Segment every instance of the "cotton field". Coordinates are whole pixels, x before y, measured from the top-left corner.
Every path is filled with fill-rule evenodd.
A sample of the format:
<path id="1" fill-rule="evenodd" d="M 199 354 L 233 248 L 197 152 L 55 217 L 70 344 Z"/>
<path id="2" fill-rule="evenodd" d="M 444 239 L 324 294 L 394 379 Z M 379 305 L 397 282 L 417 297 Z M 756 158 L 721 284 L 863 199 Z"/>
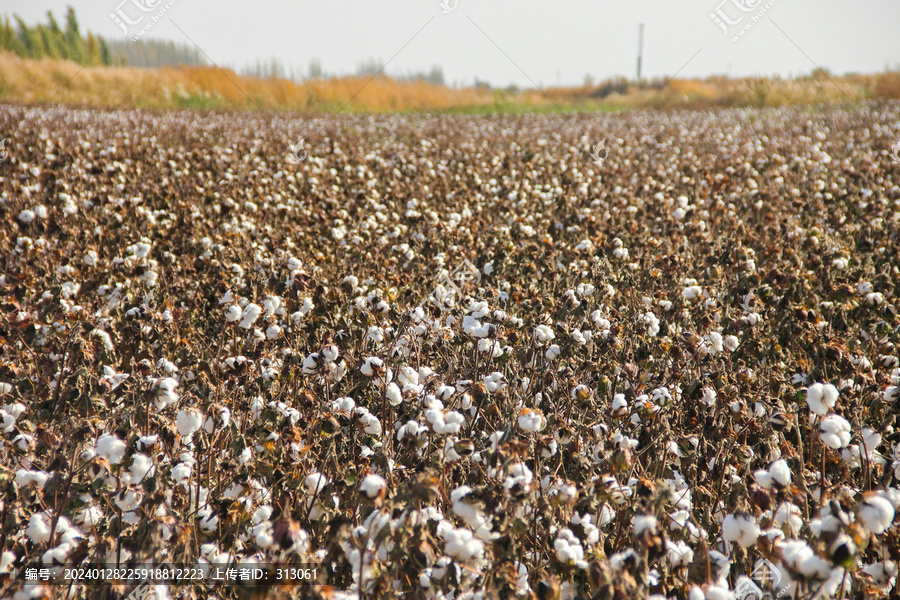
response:
<path id="1" fill-rule="evenodd" d="M 563 599 L 879 598 L 897 594 L 900 489 L 900 168 L 889 152 L 900 139 L 900 103 L 868 103 L 846 108 L 632 112 L 606 116 L 321 116 L 0 107 L 6 155 L 0 172 L 0 598 L 126 598 L 133 589 L 124 583 L 52 585 L 24 578 L 24 568 L 93 565 L 257 563 L 313 566 L 316 581 L 252 591 L 268 598 Z M 247 597 L 247 590 L 197 583 L 156 585 L 157 598 Z M 591 158 L 601 140 L 608 154 Z"/>

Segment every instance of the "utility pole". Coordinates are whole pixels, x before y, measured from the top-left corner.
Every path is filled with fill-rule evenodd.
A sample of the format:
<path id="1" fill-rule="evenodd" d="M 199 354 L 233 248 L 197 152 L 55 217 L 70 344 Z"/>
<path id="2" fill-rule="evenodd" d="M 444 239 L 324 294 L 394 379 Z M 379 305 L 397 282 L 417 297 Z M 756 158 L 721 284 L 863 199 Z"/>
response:
<path id="1" fill-rule="evenodd" d="M 640 83 L 642 75 L 642 66 L 643 46 L 643 42 L 644 24 L 640 22 L 639 27 L 638 56 L 637 57 L 637 82 Z"/>

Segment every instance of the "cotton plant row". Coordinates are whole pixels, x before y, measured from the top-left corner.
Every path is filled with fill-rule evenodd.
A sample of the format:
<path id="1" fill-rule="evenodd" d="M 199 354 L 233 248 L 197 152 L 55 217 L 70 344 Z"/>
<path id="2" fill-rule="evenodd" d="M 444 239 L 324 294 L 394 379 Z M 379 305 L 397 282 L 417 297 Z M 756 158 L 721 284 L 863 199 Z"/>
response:
<path id="1" fill-rule="evenodd" d="M 2 108 L 3 117 L 16 123 L 16 142 L 0 177 L 2 335 L 0 339 L 0 571 L 18 573 L 25 564 L 172 562 L 209 568 L 213 563 L 298 562 L 317 565 L 320 586 L 271 594 L 351 598 L 631 597 L 719 599 L 757 588 L 780 597 L 839 598 L 889 596 L 896 586 L 900 462 L 897 267 L 900 196 L 896 171 L 876 152 L 900 111 L 892 104 L 810 114 L 779 110 L 579 117 L 349 116 L 308 118 Z M 17 577 L 0 589 L 0 598 L 41 597 L 48 589 Z M 310 141 L 310 158 L 298 166 L 284 162 L 284 144 L 300 135 Z M 615 141 L 599 167 L 588 158 L 597 136 Z M 92 589 L 76 585 L 72 597 L 92 597 Z"/>

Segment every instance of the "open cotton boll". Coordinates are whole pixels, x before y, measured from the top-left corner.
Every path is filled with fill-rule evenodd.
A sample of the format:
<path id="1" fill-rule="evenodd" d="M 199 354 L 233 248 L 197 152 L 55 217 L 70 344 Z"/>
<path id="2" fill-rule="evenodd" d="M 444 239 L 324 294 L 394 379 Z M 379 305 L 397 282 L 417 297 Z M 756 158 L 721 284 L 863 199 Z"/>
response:
<path id="1" fill-rule="evenodd" d="M 549 326 L 545 325 L 538 325 L 534 331 L 534 335 L 539 343 L 543 343 L 554 339 L 555 335 L 553 331 Z"/>
<path id="2" fill-rule="evenodd" d="M 687 300 L 693 300 L 698 298 L 702 296 L 703 292 L 701 287 L 696 285 L 685 287 L 682 292 L 682 296 Z"/>
<path id="3" fill-rule="evenodd" d="M 832 409 L 836 403 L 839 393 L 836 387 L 832 384 L 815 383 L 808 388 L 806 401 L 812 413 L 825 416 L 831 408 Z"/>
<path id="4" fill-rule="evenodd" d="M 391 406 L 399 406 L 403 401 L 402 395 L 400 389 L 395 383 L 391 382 L 388 385 L 385 391 L 386 398 Z"/>
<path id="5" fill-rule="evenodd" d="M 518 418 L 518 426 L 524 431 L 531 433 L 542 430 L 546 424 L 546 419 L 541 411 L 538 409 L 523 408 L 520 412 Z"/>
<path id="6" fill-rule="evenodd" d="M 443 532 L 443 537 L 445 541 L 444 550 L 449 556 L 461 562 L 469 562 L 483 557 L 484 553 L 484 543 L 480 540 L 476 539 L 472 531 L 465 528 L 449 528 Z"/>
<path id="7" fill-rule="evenodd" d="M 13 387 L 11 384 L 4 382 L 0 382 L 0 396 L 4 396 L 12 391 Z"/>
<path id="8" fill-rule="evenodd" d="M 178 401 L 178 395 L 175 391 L 178 385 L 178 381 L 171 377 L 167 377 L 160 380 L 156 383 L 156 387 L 155 404 L 158 410 L 162 410 L 169 405 Z"/>
<path id="9" fill-rule="evenodd" d="M 38 513 L 34 513 L 31 517 L 25 532 L 29 539 L 36 544 L 42 544 L 48 541 L 50 537 L 51 521 L 43 512 Z"/>
<path id="10" fill-rule="evenodd" d="M 840 416 L 835 413 L 824 418 L 820 424 L 820 438 L 824 444 L 830 448 L 835 449 L 843 448 L 849 444 L 851 437 L 851 428 L 850 423 Z"/>
<path id="11" fill-rule="evenodd" d="M 135 453 L 132 458 L 133 462 L 129 469 L 132 475 L 132 483 L 140 483 L 153 466 L 152 461 L 149 456 L 143 453 Z"/>
<path id="12" fill-rule="evenodd" d="M 554 344 L 548 348 L 545 355 L 548 360 L 554 360 L 560 355 L 561 351 L 558 345 Z"/>
<path id="13" fill-rule="evenodd" d="M 383 361 L 377 357 L 368 357 L 360 368 L 363 375 L 370 377 L 374 376 L 379 371 L 383 369 Z"/>
<path id="14" fill-rule="evenodd" d="M 565 564 L 570 564 L 582 569 L 587 568 L 587 563 L 584 559 L 584 550 L 579 540 L 569 528 L 562 528 L 558 533 L 554 543 L 554 549 L 558 560 Z"/>
<path id="15" fill-rule="evenodd" d="M 376 474 L 367 474 L 360 485 L 360 492 L 370 499 L 374 499 L 384 494 L 386 489 L 387 483 L 384 478 Z"/>
<path id="16" fill-rule="evenodd" d="M 103 434 L 97 441 L 94 449 L 97 454 L 107 459 L 111 465 L 119 464 L 123 459 L 126 448 L 126 444 L 115 436 L 111 434 Z"/>
<path id="17" fill-rule="evenodd" d="M 311 495 L 315 495 L 321 492 L 328 485 L 329 481 L 328 477 L 318 472 L 313 472 L 304 479 L 303 488 L 306 494 Z"/>
<path id="18" fill-rule="evenodd" d="M 246 329 L 250 329 L 260 315 L 262 311 L 261 307 L 254 303 L 249 303 L 244 308 L 241 315 L 242 318 L 239 324 L 240 327 Z"/>
<path id="19" fill-rule="evenodd" d="M 646 532 L 655 533 L 657 532 L 657 520 L 655 516 L 651 515 L 635 515 L 633 519 L 634 536 L 639 537 Z"/>
<path id="20" fill-rule="evenodd" d="M 202 414 L 197 410 L 192 408 L 179 411 L 176 417 L 176 427 L 179 435 L 183 438 L 190 439 L 194 433 L 200 429 L 202 424 Z"/>
<path id="21" fill-rule="evenodd" d="M 745 548 L 755 545 L 760 533 L 760 529 L 755 518 L 748 514 L 744 513 L 735 513 L 727 516 L 723 522 L 722 529 L 723 538 L 725 541 L 735 542 Z"/>
<path id="22" fill-rule="evenodd" d="M 894 505 L 883 496 L 878 493 L 867 495 L 857 510 L 857 517 L 860 523 L 870 532 L 877 535 L 882 533 L 890 527 L 895 515 Z"/>
<path id="23" fill-rule="evenodd" d="M 225 309 L 224 313 L 225 317 L 228 322 L 234 322 L 241 318 L 242 312 L 239 306 L 235 305 L 230 305 Z"/>
<path id="24" fill-rule="evenodd" d="M 831 564 L 823 558 L 819 557 L 807 543 L 801 540 L 786 540 L 782 545 L 782 559 L 786 567 L 807 577 L 814 577 L 820 579 L 827 578 L 831 571 Z"/>
<path id="25" fill-rule="evenodd" d="M 791 481 L 791 472 L 789 467 L 784 459 L 779 459 L 770 464 L 769 468 L 758 470 L 754 473 L 754 477 L 759 485 L 766 489 L 770 489 L 774 486 L 780 489 L 787 486 Z"/>
<path id="26" fill-rule="evenodd" d="M 14 481 L 18 487 L 23 487 L 34 486 L 40 489 L 42 489 L 49 477 L 48 472 L 37 470 L 30 470 L 22 468 L 17 470 Z"/>

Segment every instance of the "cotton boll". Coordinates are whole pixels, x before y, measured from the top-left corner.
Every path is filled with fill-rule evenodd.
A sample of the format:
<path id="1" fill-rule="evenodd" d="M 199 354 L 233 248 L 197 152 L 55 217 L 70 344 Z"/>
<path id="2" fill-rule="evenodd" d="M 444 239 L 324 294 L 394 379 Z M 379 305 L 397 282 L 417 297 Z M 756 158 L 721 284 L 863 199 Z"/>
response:
<path id="1" fill-rule="evenodd" d="M 657 531 L 657 520 L 655 516 L 651 515 L 635 515 L 633 519 L 633 525 L 634 535 L 638 537 L 642 536 L 645 532 L 656 533 Z"/>
<path id="2" fill-rule="evenodd" d="M 702 288 L 696 285 L 692 285 L 685 288 L 682 292 L 682 296 L 687 300 L 693 300 L 701 297 L 703 293 Z"/>
<path id="3" fill-rule="evenodd" d="M 403 402 L 403 398 L 401 392 L 399 388 L 395 383 L 391 382 L 388 385 L 385 391 L 386 398 L 391 406 L 399 406 Z"/>
<path id="4" fill-rule="evenodd" d="M 97 441 L 94 449 L 97 454 L 107 459 L 111 465 L 119 464 L 123 459 L 126 448 L 126 444 L 115 436 L 110 434 L 103 434 Z"/>
<path id="5" fill-rule="evenodd" d="M 736 336 L 732 335 L 727 335 L 724 340 L 724 344 L 726 349 L 730 352 L 734 352 L 737 348 L 739 344 L 739 340 Z"/>
<path id="6" fill-rule="evenodd" d="M 178 385 L 178 381 L 172 377 L 167 377 L 160 380 L 156 383 L 156 393 L 154 402 L 158 410 L 162 410 L 169 405 L 178 401 L 178 395 L 175 391 Z"/>
<path id="7" fill-rule="evenodd" d="M 813 414 L 823 415 L 827 414 L 830 409 L 833 408 L 837 400 L 839 392 L 835 386 L 831 384 L 815 383 L 808 388 L 806 400 L 810 410 Z"/>
<path id="8" fill-rule="evenodd" d="M 849 444 L 851 437 L 851 427 L 848 421 L 835 413 L 824 418 L 820 424 L 820 438 L 824 444 L 830 448 L 835 449 L 843 448 Z"/>
<path id="9" fill-rule="evenodd" d="M 881 534 L 890 527 L 894 518 L 895 514 L 894 506 L 885 497 L 878 494 L 869 494 L 862 502 L 857 511 L 857 517 L 860 523 L 871 533 L 877 535 Z"/>
<path id="10" fill-rule="evenodd" d="M 442 536 L 445 540 L 444 549 L 447 555 L 461 562 L 468 562 L 482 558 L 484 553 L 484 546 L 482 542 L 476 538 L 471 530 L 464 528 L 449 528 L 443 532 Z"/>
<path id="11" fill-rule="evenodd" d="M 546 424 L 546 419 L 541 411 L 537 409 L 524 408 L 520 412 L 518 419 L 518 426 L 524 431 L 531 433 L 542 430 Z"/>
<path id="12" fill-rule="evenodd" d="M 16 471 L 14 482 L 19 487 L 34 486 L 41 490 L 50 476 L 47 472 L 38 470 L 29 470 L 23 468 Z"/>
<path id="13" fill-rule="evenodd" d="M 764 469 L 755 472 L 754 477 L 759 485 L 767 490 L 773 487 L 780 489 L 786 487 L 791 481 L 791 472 L 789 467 L 784 459 L 779 459 L 770 464 L 768 470 Z"/>
<path id="14" fill-rule="evenodd" d="M 282 331 L 281 327 L 277 325 L 272 325 L 266 329 L 265 334 L 267 339 L 272 340 L 278 339 L 281 335 Z"/>
<path id="15" fill-rule="evenodd" d="M 242 319 L 239 324 L 240 327 L 249 330 L 260 315 L 262 311 L 261 307 L 254 303 L 249 303 L 244 308 L 241 315 Z"/>
<path id="16" fill-rule="evenodd" d="M 329 483 L 329 479 L 324 475 L 317 472 L 313 472 L 304 479 L 303 486 L 304 492 L 309 495 L 318 495 Z"/>
<path id="17" fill-rule="evenodd" d="M 42 544 L 50 540 L 51 520 L 42 512 L 40 513 L 34 513 L 31 517 L 25 532 L 29 539 L 36 544 Z"/>
<path id="18" fill-rule="evenodd" d="M 226 308 L 224 312 L 226 320 L 229 322 L 234 322 L 241 318 L 242 312 L 239 306 L 235 305 L 231 305 Z"/>
<path id="19" fill-rule="evenodd" d="M 360 485 L 360 492 L 370 499 L 374 499 L 383 496 L 385 492 L 387 484 L 386 480 L 377 474 L 367 474 Z"/>
<path id="20" fill-rule="evenodd" d="M 202 415 L 198 410 L 194 409 L 180 410 L 176 417 L 176 425 L 178 433 L 181 437 L 189 440 L 195 432 L 199 430 L 202 424 Z"/>
<path id="21" fill-rule="evenodd" d="M 550 346 L 546 352 L 546 358 L 549 360 L 554 360 L 560 355 L 561 351 L 558 345 L 554 344 Z"/>
<path id="22" fill-rule="evenodd" d="M 725 541 L 735 542 L 745 548 L 755 545 L 760 533 L 760 529 L 756 521 L 751 515 L 744 513 L 735 513 L 727 516 L 722 525 L 722 534 Z"/>
<path id="23" fill-rule="evenodd" d="M 132 475 L 132 481 L 135 483 L 140 483 L 153 466 L 152 461 L 149 456 L 143 453 L 135 453 L 132 458 L 133 462 L 129 469 Z"/>
<path id="24" fill-rule="evenodd" d="M 587 563 L 584 559 L 584 551 L 579 540 L 569 528 L 563 528 L 558 533 L 554 543 L 554 549 L 556 554 L 557 560 L 565 564 L 570 564 L 582 569 L 587 568 Z"/>
<path id="25" fill-rule="evenodd" d="M 534 331 L 534 335 L 539 343 L 543 343 L 554 339 L 555 335 L 553 331 L 549 326 L 543 325 L 538 325 Z"/>
<path id="26" fill-rule="evenodd" d="M 178 464 L 171 469 L 171 476 L 175 484 L 186 484 L 190 479 L 192 472 L 192 466 L 187 463 L 183 462 Z"/>
<path id="27" fill-rule="evenodd" d="M 363 375 L 370 377 L 374 376 L 378 372 L 383 371 L 383 361 L 377 357 L 368 357 L 360 368 Z"/>
<path id="28" fill-rule="evenodd" d="M 671 540 L 666 540 L 667 556 L 670 563 L 674 568 L 691 565 L 694 557 L 693 550 L 683 541 L 672 542 Z"/>

